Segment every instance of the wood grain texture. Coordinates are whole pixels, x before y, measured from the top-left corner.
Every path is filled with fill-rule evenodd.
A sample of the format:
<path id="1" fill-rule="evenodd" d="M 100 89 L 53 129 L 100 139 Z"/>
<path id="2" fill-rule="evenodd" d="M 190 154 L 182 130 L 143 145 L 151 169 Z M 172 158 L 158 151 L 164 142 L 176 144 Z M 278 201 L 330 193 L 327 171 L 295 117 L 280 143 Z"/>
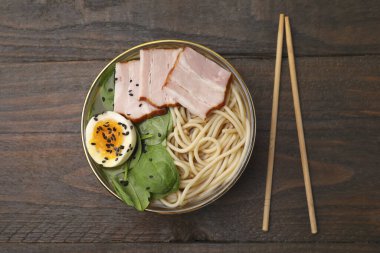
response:
<path id="1" fill-rule="evenodd" d="M 380 29 L 380 1 L 300 1 L 226 1 L 118 1 L 81 0 L 73 1 L 39 1 L 1 1 L 0 9 L 0 252 L 7 252 L 156 252 L 379 252 L 380 236 L 380 133 Z M 95 76 L 109 60 L 133 45 L 150 40 L 170 38 L 191 40 L 210 47 L 225 56 L 241 73 L 253 96 L 257 115 L 257 137 L 253 156 L 241 179 L 227 194 L 211 205 L 193 213 L 173 216 L 139 213 L 115 199 L 101 186 L 87 164 L 80 139 L 80 118 L 85 96 Z M 287 61 L 283 59 L 272 199 L 270 233 L 261 232 L 273 83 L 277 20 L 279 12 L 284 12 L 291 17 L 302 112 L 319 232 L 316 236 L 310 234 Z"/>
<path id="2" fill-rule="evenodd" d="M 196 241 L 213 242 L 355 242 L 379 243 L 380 234 L 380 186 L 378 165 L 380 149 L 378 132 L 380 104 L 378 86 L 380 77 L 376 67 L 380 62 L 380 57 L 376 56 L 342 57 L 302 58 L 298 60 L 299 85 L 304 115 L 304 125 L 310 160 L 310 165 L 320 231 L 316 237 L 309 233 L 308 217 L 301 170 L 288 73 L 283 70 L 272 203 L 271 233 L 263 234 L 260 230 L 266 166 L 273 70 L 274 60 L 242 59 L 230 59 L 243 75 L 254 97 L 258 121 L 257 141 L 252 160 L 237 185 L 221 199 L 212 205 L 194 213 L 175 216 L 164 216 L 147 213 L 139 213 L 110 196 L 93 175 L 84 157 L 79 132 L 80 113 L 85 94 L 93 78 L 106 62 L 18 63 L 0 65 L 3 81 L 1 85 L 0 140 L 2 159 L 0 175 L 0 242 L 192 242 Z M 42 81 L 35 76 L 36 71 L 42 75 Z M 338 71 L 339 75 L 322 74 Z M 19 69 L 17 76 L 11 74 Z M 316 76 L 315 69 L 321 74 Z M 28 81 L 28 76 L 35 77 Z"/>
<path id="3" fill-rule="evenodd" d="M 158 252 L 175 253 L 179 252 L 216 253 L 251 253 L 255 252 L 282 253 L 307 252 L 310 253 L 322 252 L 327 253 L 345 253 L 350 251 L 358 253 L 378 253 L 380 246 L 375 244 L 326 244 L 284 243 L 270 243 L 266 244 L 258 243 L 231 243 L 227 244 L 223 243 L 216 244 L 208 243 L 193 243 L 189 244 L 173 243 L 100 243 L 93 244 L 79 243 L 67 243 L 47 244 L 41 243 L 29 244 L 23 243 L 19 244 L 11 243 L 4 243 L 2 249 L 8 252 L 25 252 L 26 250 L 30 253 L 51 252 L 61 253 L 62 252 L 69 252 L 74 253 L 78 252 L 83 253 L 89 252 L 93 253 L 104 252 L 134 252 L 145 253 Z"/>
<path id="4" fill-rule="evenodd" d="M 354 0 L 322 1 L 280 1 L 274 0 L 263 2 L 259 0 L 245 1 L 231 1 L 227 0 L 217 1 L 173 1 L 169 0 L 159 1 L 144 0 L 140 1 L 110 1 L 88 0 L 66 1 L 1 1 L 0 10 L 0 62 L 65 61 L 110 59 L 132 46 L 145 41 L 173 38 L 189 40 L 202 43 L 224 54 L 239 55 L 248 55 L 258 57 L 274 57 L 278 14 L 282 11 L 292 18 L 296 55 L 349 55 L 380 54 L 380 31 L 378 27 L 380 20 L 380 7 L 377 0 L 358 1 Z"/>

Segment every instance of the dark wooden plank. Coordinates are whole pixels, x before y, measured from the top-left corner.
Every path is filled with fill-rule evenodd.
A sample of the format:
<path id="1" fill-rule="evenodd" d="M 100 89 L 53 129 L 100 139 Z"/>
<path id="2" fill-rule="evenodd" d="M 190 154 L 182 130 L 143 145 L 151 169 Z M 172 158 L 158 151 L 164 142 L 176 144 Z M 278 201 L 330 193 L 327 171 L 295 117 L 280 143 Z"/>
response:
<path id="1" fill-rule="evenodd" d="M 89 62 L 26 63 L 0 64 L 0 76 L 2 77 L 0 99 L 0 133 L 49 132 L 79 132 L 80 115 L 86 94 L 94 78 L 106 63 L 101 61 Z M 365 56 L 361 57 L 316 57 L 297 58 L 297 65 L 298 75 L 305 130 L 318 130 L 332 137 L 338 131 L 348 133 L 357 131 L 351 126 L 360 121 L 363 130 L 359 134 L 374 141 L 379 127 L 380 95 L 378 87 L 380 80 L 380 75 L 378 69 L 380 62 L 380 56 Z M 271 102 L 273 82 L 274 59 L 262 60 L 245 58 L 243 59 L 230 59 L 231 63 L 240 71 L 254 97 L 258 121 L 258 130 L 268 130 L 271 111 Z M 283 68 L 280 100 L 279 129 L 295 130 L 294 116 L 287 61 L 283 61 Z"/>
<path id="2" fill-rule="evenodd" d="M 85 97 L 91 84 L 106 63 L 104 62 L 63 62 L 59 63 L 2 64 L 0 67 L 0 74 L 2 81 L 0 84 L 1 90 L 0 96 L 1 100 L 0 105 L 0 128 L 3 128 L 0 133 L 11 132 L 80 132 L 80 119 Z"/>
<path id="3" fill-rule="evenodd" d="M 380 20 L 380 3 L 375 0 L 358 1 L 354 0 L 324 1 L 305 1 L 299 0 L 290 2 L 273 0 L 264 2 L 259 0 L 249 1 L 172 1 L 168 0 L 160 1 L 61 1 L 53 3 L 49 1 L 9 1 L 2 1 L 0 8 L 0 61 L 5 62 L 52 61 L 110 59 L 132 46 L 150 40 L 173 38 L 189 40 L 204 44 L 222 53 L 236 55 L 249 55 L 259 57 L 272 57 L 275 52 L 278 16 L 280 12 L 284 12 L 290 16 L 297 55 L 347 55 L 380 54 L 380 31 L 378 27 Z"/>
<path id="4" fill-rule="evenodd" d="M 8 252 L 23 252 L 27 251 L 31 253 L 38 252 L 70 252 L 74 253 L 78 252 L 83 253 L 89 252 L 93 253 L 102 252 L 139 252 L 143 253 L 148 252 L 163 252 L 167 253 L 176 252 L 188 252 L 207 253 L 225 252 L 246 253 L 253 252 L 284 253 L 303 252 L 314 253 L 319 252 L 330 253 L 328 252 L 341 253 L 353 252 L 360 253 L 374 253 L 380 250 L 379 244 L 354 244 L 348 243 L 338 244 L 326 244 L 284 243 L 268 243 L 264 244 L 260 243 L 232 243 L 228 244 L 222 243 L 218 244 L 204 243 L 194 243 L 190 244 L 178 243 L 121 243 L 98 243 L 94 244 L 82 243 L 39 243 L 29 244 L 3 243 L 1 246 L 3 251 Z"/>

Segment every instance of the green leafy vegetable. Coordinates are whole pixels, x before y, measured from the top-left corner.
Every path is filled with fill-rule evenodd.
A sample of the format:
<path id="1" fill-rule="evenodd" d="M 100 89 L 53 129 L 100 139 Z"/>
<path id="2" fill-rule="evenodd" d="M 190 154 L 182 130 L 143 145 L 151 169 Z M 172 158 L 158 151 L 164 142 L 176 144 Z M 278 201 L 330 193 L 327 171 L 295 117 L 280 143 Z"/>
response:
<path id="1" fill-rule="evenodd" d="M 117 195 L 126 203 L 131 206 L 134 206 L 134 203 L 130 197 L 126 192 L 126 191 L 123 186 L 123 184 L 122 186 L 118 177 L 111 177 L 111 182 L 114 188 Z"/>
<path id="2" fill-rule="evenodd" d="M 140 159 L 142 152 L 142 144 L 143 146 L 141 139 L 139 138 L 139 134 L 137 131 L 137 138 L 136 143 L 137 147 L 131 157 L 127 162 L 129 169 L 133 169 L 138 163 Z"/>
<path id="3" fill-rule="evenodd" d="M 174 164 L 174 162 L 164 147 L 160 145 L 153 146 L 146 146 L 147 152 L 142 155 L 140 160 L 137 166 L 134 170 L 134 174 L 137 182 L 141 185 L 146 189 L 152 193 L 166 194 L 171 191 L 178 180 L 178 173 Z"/>
<path id="4" fill-rule="evenodd" d="M 99 81 L 100 87 L 96 95 L 88 116 L 88 118 L 90 118 L 97 114 L 101 113 L 105 111 L 112 111 L 114 107 L 113 102 L 114 104 L 114 90 L 115 86 L 114 79 L 115 72 L 113 66 L 111 66 L 105 70 L 104 74 L 100 77 Z"/>
<path id="5" fill-rule="evenodd" d="M 114 107 L 114 91 L 115 87 L 114 78 L 115 72 L 113 68 L 110 68 L 110 70 L 107 69 L 105 75 L 103 76 L 105 77 L 100 80 L 101 86 L 101 88 L 99 92 L 100 98 L 102 102 L 105 109 L 106 110 L 110 110 L 112 111 Z"/>
<path id="6" fill-rule="evenodd" d="M 147 120 L 138 125 L 138 129 L 140 133 L 141 136 L 144 136 L 146 145 L 155 145 L 160 144 L 164 139 L 165 141 L 168 133 L 169 125 L 170 120 L 171 122 L 171 117 L 170 112 L 166 114 L 161 116 L 157 116 Z M 145 136 L 151 136 L 150 138 L 146 138 Z"/>
<path id="7" fill-rule="evenodd" d="M 169 110 L 167 114 L 168 119 L 169 118 L 167 130 L 167 135 L 172 132 L 174 126 L 173 125 L 173 121 L 170 110 Z"/>
<path id="8" fill-rule="evenodd" d="M 165 197 L 171 193 L 178 191 L 179 187 L 180 180 L 179 179 L 179 175 L 177 172 L 176 181 L 172 188 L 169 192 L 163 194 L 159 193 L 151 193 L 151 199 L 160 199 Z"/>
<path id="9" fill-rule="evenodd" d="M 127 179 L 129 169 L 129 165 L 128 167 L 129 163 L 125 163 L 124 168 L 124 177 L 123 178 L 125 182 Z"/>
<path id="10" fill-rule="evenodd" d="M 134 174 L 132 172 L 135 170 L 132 170 L 128 178 L 128 181 L 123 182 L 127 185 L 125 186 L 124 186 L 120 183 L 119 178 L 120 177 L 116 177 L 112 178 L 112 183 L 118 196 L 126 203 L 131 206 L 134 206 L 137 210 L 142 211 L 146 209 L 146 208 L 149 204 L 149 202 L 150 192 L 143 188 L 136 182 Z"/>
<path id="11" fill-rule="evenodd" d="M 153 134 L 146 134 L 141 136 L 141 140 L 143 140 L 148 139 L 153 137 Z"/>
<path id="12" fill-rule="evenodd" d="M 134 207 L 138 210 L 142 211 L 148 206 L 151 199 L 159 199 L 164 197 L 173 192 L 177 191 L 179 187 L 179 175 L 173 160 L 164 146 L 166 143 L 166 137 L 172 129 L 172 121 L 170 112 L 165 115 L 152 118 L 145 121 L 136 127 L 138 128 L 136 149 L 128 161 L 114 172 L 107 172 L 107 176 L 110 180 L 113 187 L 117 195 L 127 204 Z"/>

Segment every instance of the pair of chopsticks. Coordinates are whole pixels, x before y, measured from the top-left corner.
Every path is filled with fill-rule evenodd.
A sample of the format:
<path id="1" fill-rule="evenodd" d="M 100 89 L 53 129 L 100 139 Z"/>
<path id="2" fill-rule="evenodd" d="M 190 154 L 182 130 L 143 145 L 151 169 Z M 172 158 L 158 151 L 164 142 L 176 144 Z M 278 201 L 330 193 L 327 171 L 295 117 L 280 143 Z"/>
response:
<path id="1" fill-rule="evenodd" d="M 280 14 L 277 44 L 275 69 L 274 88 L 272 110 L 271 124 L 267 173 L 266 187 L 263 220 L 263 231 L 268 231 L 272 183 L 274 159 L 276 133 L 279 95 L 280 79 L 282 55 L 282 50 L 284 30 L 284 22 L 285 24 L 287 49 L 288 53 L 288 57 L 292 90 L 296 121 L 301 158 L 308 207 L 311 230 L 313 234 L 317 234 L 317 229 L 312 192 L 311 183 L 309 172 L 308 162 L 305 142 L 299 97 L 295 65 L 294 54 L 289 19 L 288 15 L 284 17 L 284 14 Z"/>

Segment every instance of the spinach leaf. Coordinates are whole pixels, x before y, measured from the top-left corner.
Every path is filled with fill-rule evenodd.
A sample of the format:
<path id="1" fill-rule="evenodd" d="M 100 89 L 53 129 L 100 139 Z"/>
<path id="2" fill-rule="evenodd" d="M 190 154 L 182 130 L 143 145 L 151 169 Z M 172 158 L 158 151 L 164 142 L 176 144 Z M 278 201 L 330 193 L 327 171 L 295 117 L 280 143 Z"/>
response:
<path id="1" fill-rule="evenodd" d="M 151 193 L 151 199 L 157 200 L 165 197 L 171 193 L 178 191 L 179 187 L 180 179 L 179 180 L 179 175 L 177 172 L 177 176 L 176 181 L 172 188 L 169 192 L 163 194 L 161 193 Z"/>
<path id="2" fill-rule="evenodd" d="M 137 134 L 137 138 L 136 142 L 137 148 L 135 146 L 135 150 L 131 157 L 129 158 L 127 162 L 129 169 L 133 169 L 138 163 L 140 159 L 142 152 L 143 147 L 142 146 L 143 144 L 140 138 L 138 131 L 135 133 Z"/>
<path id="3" fill-rule="evenodd" d="M 159 145 L 153 146 L 147 146 L 146 149 L 147 152 L 142 155 L 138 164 L 134 172 L 136 178 L 136 182 L 141 185 L 150 192 L 153 193 L 165 194 L 169 193 L 174 189 L 179 189 L 175 185 L 179 180 L 179 176 L 173 160 L 169 154 L 163 146 Z"/>
<path id="4" fill-rule="evenodd" d="M 112 111 L 114 107 L 113 105 L 114 103 L 114 93 L 115 85 L 114 78 L 115 73 L 114 68 L 109 68 L 111 69 L 107 69 L 103 77 L 100 81 L 101 85 L 101 88 L 99 92 L 100 98 L 103 104 L 104 108 L 108 111 Z"/>
<path id="5" fill-rule="evenodd" d="M 105 111 L 113 111 L 114 105 L 113 106 L 114 100 L 114 90 L 115 86 L 114 79 L 115 72 L 114 67 L 110 66 L 108 69 L 107 68 L 101 77 L 100 77 L 99 81 L 100 87 L 96 95 L 88 116 L 89 119 L 95 115 L 101 113 Z"/>
<path id="6" fill-rule="evenodd" d="M 120 172 L 117 175 L 113 174 L 111 181 L 117 195 L 127 204 L 134 207 L 138 210 L 143 211 L 149 204 L 149 200 L 162 198 L 169 194 L 178 190 L 179 184 L 179 175 L 172 158 L 162 145 L 155 145 L 153 146 L 145 146 L 146 153 L 142 153 L 138 162 L 133 169 L 128 170 L 128 181 L 125 181 L 124 176 L 124 172 Z M 124 185 L 119 181 L 124 179 Z"/>
<path id="7" fill-rule="evenodd" d="M 172 117 L 170 110 L 168 110 L 168 118 L 169 118 L 167 130 L 167 135 L 172 132 L 174 125 Z"/>
<path id="8" fill-rule="evenodd" d="M 140 211 L 144 211 L 149 204 L 150 193 L 140 185 L 136 182 L 134 174 L 132 172 L 135 170 L 132 170 L 130 174 L 129 173 L 128 181 L 124 181 L 126 182 L 126 186 L 123 186 L 120 182 L 120 180 L 118 176 L 112 178 L 112 183 L 117 194 L 125 203 L 136 208 L 136 209 Z"/>
<path id="9" fill-rule="evenodd" d="M 122 201 L 126 203 L 131 206 L 134 206 L 134 204 L 132 200 L 128 194 L 126 193 L 124 188 L 123 185 L 122 186 L 119 179 L 120 178 L 116 176 L 111 178 L 111 182 L 117 195 L 122 199 Z"/>
<path id="10" fill-rule="evenodd" d="M 146 145 L 156 145 L 166 140 L 168 129 L 169 123 L 171 119 L 170 111 L 164 115 L 153 117 L 153 118 L 146 120 L 138 125 L 137 127 L 141 136 L 144 136 L 145 142 Z"/>
<path id="11" fill-rule="evenodd" d="M 131 158 L 115 172 L 109 172 L 108 176 L 114 188 L 117 195 L 127 204 L 134 207 L 138 210 L 143 211 L 149 204 L 149 199 L 159 199 L 164 197 L 173 192 L 177 191 L 179 187 L 179 175 L 173 160 L 165 147 L 167 134 L 172 130 L 173 125 L 170 111 L 165 115 L 156 117 L 149 119 L 138 125 L 137 148 Z"/>

